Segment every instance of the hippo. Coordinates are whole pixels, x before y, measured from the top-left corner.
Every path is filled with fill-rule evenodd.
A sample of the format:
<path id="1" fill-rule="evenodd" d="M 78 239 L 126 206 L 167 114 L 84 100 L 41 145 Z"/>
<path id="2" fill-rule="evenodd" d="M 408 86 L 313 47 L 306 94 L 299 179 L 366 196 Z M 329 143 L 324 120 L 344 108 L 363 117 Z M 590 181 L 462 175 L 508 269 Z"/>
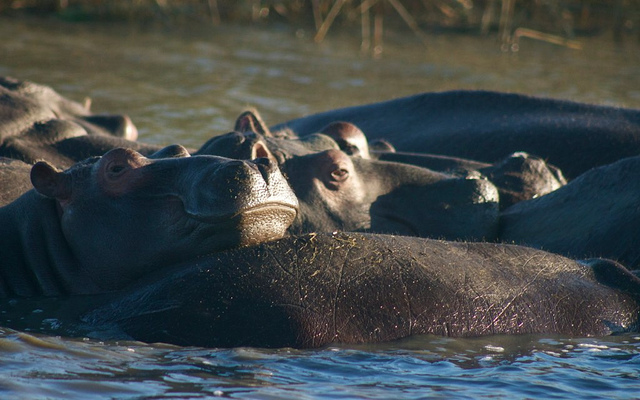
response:
<path id="1" fill-rule="evenodd" d="M 637 228 L 640 224 L 640 211 L 637 206 L 640 196 L 640 155 L 620 160 L 612 164 L 596 168 L 586 172 L 563 187 L 542 197 L 515 204 L 502 212 L 499 237 L 501 241 L 518 243 L 577 258 L 594 257 L 602 257 L 614 259 L 632 269 L 640 269 L 640 232 Z"/>
<path id="2" fill-rule="evenodd" d="M 447 239 L 482 240 L 493 240 L 496 234 L 499 196 L 495 186 L 487 180 L 480 177 L 459 178 L 446 174 L 405 164 L 373 160 L 364 157 L 347 155 L 332 137 L 322 133 L 297 138 L 279 133 L 272 134 L 255 112 L 241 114 L 236 123 L 236 131 L 210 139 L 195 154 L 209 154 L 233 158 L 250 159 L 257 157 L 267 157 L 277 162 L 299 200 L 300 213 L 289 229 L 289 233 L 296 234 L 318 231 L 360 231 L 400 234 Z"/>
<path id="3" fill-rule="evenodd" d="M 0 298 L 20 298 L 102 293 L 120 289 L 155 269 L 232 247 L 247 246 L 282 237 L 297 214 L 297 200 L 277 167 L 270 160 L 263 158 L 252 161 L 233 160 L 212 156 L 190 156 L 182 146 L 172 146 L 158 153 L 167 157 L 151 159 L 133 150 L 120 148 L 110 151 L 101 157 L 93 157 L 77 164 L 63 172 L 46 162 L 38 162 L 31 168 L 30 177 L 34 188 L 0 210 Z"/>
<path id="4" fill-rule="evenodd" d="M 49 87 L 6 77 L 0 77 L 0 156 L 18 159 L 30 164 L 40 160 L 46 160 L 60 168 L 67 168 L 74 164 L 91 156 L 98 156 L 117 147 L 126 147 L 134 149 L 147 155 L 159 150 L 160 146 L 136 142 L 138 136 L 137 129 L 128 116 L 122 115 L 94 114 L 90 111 L 90 101 L 83 105 L 65 98 Z"/>
<path id="5" fill-rule="evenodd" d="M 280 123 L 272 127 L 274 131 L 289 129 L 301 136 L 315 133 L 334 121 L 350 122 L 362 129 L 370 140 L 386 139 L 400 151 L 447 155 L 490 163 L 495 163 L 515 152 L 522 151 L 536 155 L 559 168 L 569 180 L 594 167 L 609 164 L 623 158 L 640 154 L 640 110 L 588 104 L 508 93 L 460 90 L 435 93 L 424 93 L 382 102 L 328 111 Z"/>
<path id="6" fill-rule="evenodd" d="M 421 334 L 463 337 L 502 334 L 558 334 L 574 336 L 600 336 L 638 330 L 640 280 L 615 261 L 595 259 L 580 262 L 532 248 L 506 244 L 451 242 L 411 237 L 353 233 L 312 233 L 217 253 L 155 273 L 154 277 L 118 293 L 116 297 L 83 313 L 77 318 L 99 338 L 124 339 L 171 343 L 184 346 L 229 347 L 243 346 L 313 348 L 336 343 L 367 343 L 384 342 Z"/>

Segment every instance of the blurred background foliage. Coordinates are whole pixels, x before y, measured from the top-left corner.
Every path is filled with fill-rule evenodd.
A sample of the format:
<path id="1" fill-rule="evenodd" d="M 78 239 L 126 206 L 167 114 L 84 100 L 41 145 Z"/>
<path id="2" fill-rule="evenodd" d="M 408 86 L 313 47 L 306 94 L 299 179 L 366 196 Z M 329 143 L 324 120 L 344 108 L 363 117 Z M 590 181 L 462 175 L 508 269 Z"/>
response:
<path id="1" fill-rule="evenodd" d="M 172 25 L 198 22 L 215 24 L 226 23 L 283 23 L 316 28 L 316 41 L 321 41 L 331 26 L 362 29 L 362 34 L 382 35 L 382 26 L 391 30 L 411 30 L 419 36 L 426 32 L 461 32 L 475 34 L 488 34 L 497 32 L 504 43 L 510 43 L 520 27 L 520 34 L 526 36 L 551 35 L 547 39 L 561 38 L 570 39 L 582 35 L 608 34 L 617 41 L 632 37 L 640 42 L 640 0 L 264 0 L 0 0 L 0 16 L 47 15 L 70 21 L 129 21 Z"/>

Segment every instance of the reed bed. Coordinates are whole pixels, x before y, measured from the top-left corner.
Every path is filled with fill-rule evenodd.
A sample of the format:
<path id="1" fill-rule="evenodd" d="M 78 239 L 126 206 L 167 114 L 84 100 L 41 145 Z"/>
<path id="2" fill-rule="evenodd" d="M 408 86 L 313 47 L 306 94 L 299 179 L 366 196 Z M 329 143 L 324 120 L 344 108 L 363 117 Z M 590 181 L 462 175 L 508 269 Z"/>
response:
<path id="1" fill-rule="evenodd" d="M 640 0 L 0 0 L 0 16 L 33 14 L 54 16 L 71 21 L 112 21 L 155 22 L 163 24 L 181 24 L 197 22 L 217 25 L 224 22 L 243 23 L 282 23 L 316 28 L 315 40 L 320 43 L 336 26 L 362 30 L 362 50 L 381 51 L 384 31 L 388 29 L 411 32 L 423 42 L 428 43 L 428 33 L 447 32 L 462 32 L 474 34 L 496 34 L 506 50 L 517 50 L 519 38 L 524 37 L 578 49 L 581 43 L 575 38 L 583 35 L 606 34 L 619 41 L 627 37 L 636 37 L 640 43 Z"/>

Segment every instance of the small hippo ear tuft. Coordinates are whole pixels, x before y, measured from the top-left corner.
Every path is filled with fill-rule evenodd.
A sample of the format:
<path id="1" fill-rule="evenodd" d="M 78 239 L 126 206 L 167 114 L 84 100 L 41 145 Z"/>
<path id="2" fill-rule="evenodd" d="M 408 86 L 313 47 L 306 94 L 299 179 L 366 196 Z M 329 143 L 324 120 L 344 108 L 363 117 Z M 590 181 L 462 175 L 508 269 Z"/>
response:
<path id="1" fill-rule="evenodd" d="M 71 183 L 68 175 L 58 170 L 50 164 L 41 160 L 33 166 L 31 170 L 31 181 L 36 191 L 44 196 L 61 200 L 65 200 L 71 197 Z"/>
<path id="2" fill-rule="evenodd" d="M 269 129 L 263 121 L 259 114 L 256 110 L 249 110 L 244 112 L 237 118 L 234 129 L 237 132 L 243 133 L 252 132 L 260 134 L 267 137 L 271 137 L 273 136 Z"/>

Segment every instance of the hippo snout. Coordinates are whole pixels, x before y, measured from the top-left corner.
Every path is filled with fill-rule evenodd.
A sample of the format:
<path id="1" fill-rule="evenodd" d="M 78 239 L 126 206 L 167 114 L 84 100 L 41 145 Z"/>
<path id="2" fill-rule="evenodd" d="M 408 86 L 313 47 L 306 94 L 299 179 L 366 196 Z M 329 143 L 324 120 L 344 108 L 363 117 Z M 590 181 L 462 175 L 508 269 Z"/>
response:
<path id="1" fill-rule="evenodd" d="M 182 198 L 187 212 L 199 218 L 213 219 L 226 218 L 242 214 L 248 211 L 265 207 L 282 209 L 285 214 L 297 214 L 298 200 L 274 161 L 267 158 L 258 158 L 254 160 L 241 160 L 221 159 L 225 162 L 209 163 L 191 173 L 199 175 L 195 180 L 191 175 L 188 182 L 190 186 L 189 195 Z M 206 164 L 211 156 L 195 156 L 191 158 L 201 157 Z"/>

